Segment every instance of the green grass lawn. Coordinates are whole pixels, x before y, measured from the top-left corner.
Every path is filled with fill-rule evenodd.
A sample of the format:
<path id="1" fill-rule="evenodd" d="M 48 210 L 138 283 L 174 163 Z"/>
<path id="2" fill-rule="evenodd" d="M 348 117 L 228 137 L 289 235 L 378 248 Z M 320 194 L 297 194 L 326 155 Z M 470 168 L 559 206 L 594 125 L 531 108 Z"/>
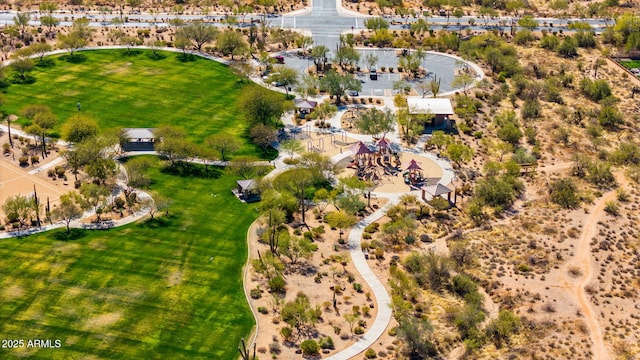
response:
<path id="1" fill-rule="evenodd" d="M 640 60 L 634 60 L 630 61 L 625 61 L 619 62 L 628 69 L 636 68 L 640 68 Z"/>
<path id="2" fill-rule="evenodd" d="M 258 85 L 242 83 L 225 65 L 195 56 L 193 61 L 183 62 L 178 60 L 178 53 L 162 52 L 163 59 L 151 60 L 150 51 L 136 50 L 133 55 L 127 55 L 124 49 L 88 51 L 80 53 L 87 59 L 80 63 L 71 63 L 63 60 L 65 55 L 53 56 L 53 67 L 38 67 L 31 73 L 36 79 L 35 83 L 26 85 L 13 84 L 6 90 L 4 112 L 16 114 L 26 105 L 38 104 L 50 106 L 59 119 L 58 129 L 62 123 L 77 111 L 76 104 L 81 102 L 81 111 L 92 115 L 100 124 L 102 128 L 135 127 L 157 127 L 163 124 L 172 124 L 184 128 L 191 140 L 199 142 L 208 135 L 223 132 L 239 138 L 244 144 L 238 155 L 262 156 L 262 152 L 246 140 L 246 126 L 236 102 L 248 86 Z"/>
<path id="3" fill-rule="evenodd" d="M 0 359 L 29 355 L 44 359 L 110 358 L 135 359 L 236 359 L 239 339 L 248 335 L 254 323 L 243 293 L 241 270 L 247 256 L 246 230 L 257 215 L 254 205 L 241 204 L 230 192 L 237 178 L 218 168 L 210 169 L 211 178 L 178 177 L 162 171 L 158 159 L 151 172 L 152 190 L 173 199 L 169 217 L 102 231 L 86 231 L 80 239 L 65 241 L 55 240 L 55 234 L 47 233 L 16 239 L 0 240 L 0 339 L 61 339 L 62 347 L 58 349 L 0 349 Z"/>

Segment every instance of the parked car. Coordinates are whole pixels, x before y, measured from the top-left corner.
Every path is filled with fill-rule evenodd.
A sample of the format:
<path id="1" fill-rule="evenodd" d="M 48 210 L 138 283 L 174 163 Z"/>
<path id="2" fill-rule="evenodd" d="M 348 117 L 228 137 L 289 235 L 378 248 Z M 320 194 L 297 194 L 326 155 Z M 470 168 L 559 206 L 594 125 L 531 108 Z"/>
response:
<path id="1" fill-rule="evenodd" d="M 376 69 L 375 68 L 371 68 L 369 72 L 369 76 L 370 80 L 378 80 L 378 74 Z"/>
<path id="2" fill-rule="evenodd" d="M 356 97 L 354 96 L 359 96 L 359 95 L 358 91 L 354 90 L 346 90 L 346 94 L 349 96 Z"/>

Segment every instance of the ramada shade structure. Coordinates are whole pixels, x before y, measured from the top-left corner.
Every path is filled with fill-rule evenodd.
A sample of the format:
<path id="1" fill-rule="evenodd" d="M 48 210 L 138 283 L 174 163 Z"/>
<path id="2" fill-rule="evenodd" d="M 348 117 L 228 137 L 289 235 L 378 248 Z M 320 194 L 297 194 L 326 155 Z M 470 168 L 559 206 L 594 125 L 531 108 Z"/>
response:
<path id="1" fill-rule="evenodd" d="M 446 186 L 445 186 L 439 183 L 436 183 L 438 184 L 423 186 L 421 189 L 425 192 L 429 194 L 434 197 L 437 196 L 450 193 L 453 191 Z"/>

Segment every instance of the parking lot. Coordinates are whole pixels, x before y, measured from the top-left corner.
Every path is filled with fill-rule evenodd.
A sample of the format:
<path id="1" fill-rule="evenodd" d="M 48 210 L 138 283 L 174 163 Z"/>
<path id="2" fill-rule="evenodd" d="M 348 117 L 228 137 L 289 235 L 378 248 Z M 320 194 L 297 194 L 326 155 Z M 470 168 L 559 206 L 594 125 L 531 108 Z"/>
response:
<path id="1" fill-rule="evenodd" d="M 361 96 L 393 96 L 394 82 L 400 80 L 401 74 L 397 72 L 399 60 L 396 49 L 367 49 L 363 48 L 358 50 L 360 54 L 360 61 L 356 66 L 360 67 L 361 71 L 355 73 L 356 77 L 360 80 L 362 88 L 359 94 Z M 454 90 L 452 83 L 455 76 L 455 69 L 465 66 L 463 62 L 455 57 L 444 54 L 432 52 L 427 52 L 426 56 L 421 66 L 427 69 L 427 75 L 425 79 L 414 81 L 408 81 L 409 85 L 416 91 L 416 94 L 422 94 L 418 87 L 420 82 L 429 82 L 436 76 L 441 82 L 440 95 Z M 283 56 L 285 61 L 284 66 L 295 68 L 302 74 L 307 67 L 313 66 L 313 59 L 310 57 L 304 57 L 298 56 L 296 51 L 290 51 L 279 54 Z M 375 66 L 379 74 L 376 80 L 371 80 L 369 76 L 367 66 L 364 61 L 365 57 L 369 54 L 373 54 L 379 59 Z M 388 68 L 393 68 L 395 72 L 389 73 Z M 381 71 L 384 67 L 385 71 Z"/>

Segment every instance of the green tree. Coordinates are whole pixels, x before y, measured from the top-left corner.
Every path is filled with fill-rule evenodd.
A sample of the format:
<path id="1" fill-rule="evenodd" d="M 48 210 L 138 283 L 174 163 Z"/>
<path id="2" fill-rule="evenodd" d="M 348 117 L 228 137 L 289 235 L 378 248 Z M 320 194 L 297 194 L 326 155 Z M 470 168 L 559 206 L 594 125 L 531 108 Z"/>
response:
<path id="1" fill-rule="evenodd" d="M 127 175 L 127 185 L 131 188 L 145 188 L 150 185 L 151 181 L 147 173 L 151 167 L 152 163 L 148 158 L 144 157 L 134 157 L 124 163 Z"/>
<path id="2" fill-rule="evenodd" d="M 36 216 L 35 212 L 36 208 L 34 207 L 35 201 L 34 197 L 19 195 L 14 195 L 7 198 L 3 203 L 2 208 L 9 222 L 13 223 L 17 222 L 19 230 L 30 226 L 31 222 Z"/>
<path id="3" fill-rule="evenodd" d="M 29 21 L 31 20 L 31 16 L 30 12 L 17 12 L 13 19 L 15 24 L 20 27 L 21 38 L 24 40 L 25 38 L 25 30 L 28 25 L 29 25 Z"/>
<path id="4" fill-rule="evenodd" d="M 62 138 L 67 141 L 76 144 L 81 143 L 97 135 L 99 130 L 97 122 L 92 118 L 87 115 L 80 113 L 76 113 L 69 118 L 62 128 Z"/>
<path id="5" fill-rule="evenodd" d="M 273 142 L 276 141 L 276 133 L 275 129 L 270 126 L 261 124 L 257 124 L 250 129 L 249 136 L 252 141 L 265 152 L 266 152 Z"/>
<path id="6" fill-rule="evenodd" d="M 549 184 L 549 195 L 552 202 L 557 204 L 564 208 L 570 209 L 575 208 L 579 205 L 581 200 L 578 194 L 578 190 L 574 182 L 570 179 L 566 178 L 561 178 L 563 179 L 558 179 Z"/>
<path id="7" fill-rule="evenodd" d="M 341 102 L 341 98 L 348 89 L 352 90 L 361 91 L 361 85 L 360 81 L 350 74 L 340 74 L 333 70 L 331 70 L 321 79 L 320 84 L 321 89 L 327 91 L 332 95 L 336 97 L 336 103 L 338 106 Z"/>
<path id="8" fill-rule="evenodd" d="M 303 151 L 304 149 L 300 141 L 296 140 L 285 140 L 280 143 L 280 148 L 288 152 L 290 157 L 291 159 L 295 153 Z"/>
<path id="9" fill-rule="evenodd" d="M 213 41 L 216 39 L 218 32 L 216 28 L 211 25 L 205 23 L 201 21 L 197 20 L 186 25 L 180 28 L 176 33 L 176 37 L 181 37 L 189 40 L 194 47 L 198 52 L 201 52 L 204 45 Z"/>
<path id="10" fill-rule="evenodd" d="M 243 36 L 239 33 L 233 30 L 222 31 L 218 36 L 216 40 L 216 47 L 222 54 L 226 56 L 231 55 L 231 60 L 233 61 L 235 55 L 241 56 L 247 54 L 249 50 L 249 47 Z"/>
<path id="11" fill-rule="evenodd" d="M 311 115 L 315 119 L 319 120 L 318 126 L 324 127 L 326 119 L 331 117 L 338 111 L 337 107 L 333 105 L 329 102 L 323 102 L 315 107 Z"/>
<path id="12" fill-rule="evenodd" d="M 240 143 L 235 137 L 228 134 L 219 133 L 208 136 L 204 141 L 205 145 L 219 154 L 222 161 L 228 161 L 227 156 L 239 150 L 240 148 Z"/>
<path id="13" fill-rule="evenodd" d="M 501 348 L 505 342 L 508 344 L 511 336 L 519 332 L 521 325 L 521 321 L 517 316 L 517 315 L 508 310 L 501 310 L 499 313 L 498 318 L 492 320 L 485 329 L 485 333 L 490 340 L 494 342 L 496 348 Z"/>
<path id="14" fill-rule="evenodd" d="M 79 190 L 84 200 L 83 203 L 86 206 L 92 208 L 95 213 L 97 217 L 97 221 L 100 222 L 101 220 L 102 207 L 105 205 L 106 198 L 109 194 L 109 191 L 106 187 L 91 183 L 87 183 L 82 185 Z"/>
<path id="15" fill-rule="evenodd" d="M 331 212 L 327 214 L 326 219 L 327 223 L 331 226 L 339 229 L 339 239 L 342 240 L 343 229 L 352 226 L 357 222 L 357 218 L 353 215 L 350 214 L 343 210 Z"/>
<path id="16" fill-rule="evenodd" d="M 323 45 L 319 45 L 313 47 L 311 51 L 311 56 L 313 60 L 316 67 L 316 71 L 323 71 L 326 67 L 328 60 L 329 49 Z"/>
<path id="17" fill-rule="evenodd" d="M 154 134 L 158 141 L 155 146 L 157 151 L 168 159 L 172 165 L 179 161 L 195 156 L 196 152 L 196 146 L 188 140 L 187 141 L 186 134 L 182 129 L 172 125 L 162 125 L 155 130 Z"/>
<path id="18" fill-rule="evenodd" d="M 303 168 L 295 168 L 284 172 L 274 179 L 273 184 L 274 188 L 280 191 L 285 191 L 291 193 L 296 199 L 298 204 L 298 208 L 302 217 L 301 219 L 303 224 L 306 224 L 306 212 L 310 205 L 310 203 L 307 198 L 307 192 L 313 184 L 314 178 L 311 170 Z"/>
<path id="19" fill-rule="evenodd" d="M 466 162 L 470 161 L 473 157 L 474 153 L 473 149 L 467 145 L 466 145 L 461 142 L 456 141 L 447 145 L 444 154 L 446 156 L 451 160 L 459 167 L 461 162 Z"/>
<path id="20" fill-rule="evenodd" d="M 556 50 L 560 55 L 566 58 L 572 58 L 578 56 L 577 47 L 577 41 L 572 37 L 568 36 L 563 39 L 557 47 Z"/>
<path id="21" fill-rule="evenodd" d="M 69 51 L 70 55 L 73 56 L 76 50 L 80 49 L 86 46 L 91 38 L 91 35 L 94 29 L 90 28 L 88 19 L 84 18 L 74 20 L 72 28 L 68 35 L 61 34 L 58 38 L 58 46 Z"/>
<path id="22" fill-rule="evenodd" d="M 469 89 L 470 88 L 474 85 L 475 79 L 474 77 L 466 73 L 465 73 L 460 74 L 455 76 L 453 81 L 452 82 L 452 86 L 455 88 L 462 88 L 464 94 L 465 96 L 469 95 L 467 93 Z"/>
<path id="23" fill-rule="evenodd" d="M 281 248 L 282 249 L 281 253 L 289 259 L 291 265 L 296 265 L 301 258 L 310 259 L 312 256 L 314 251 L 318 250 L 318 246 L 308 239 L 304 237 L 294 236 L 290 236 L 284 242 Z"/>
<path id="24" fill-rule="evenodd" d="M 361 111 L 358 118 L 355 123 L 355 125 L 362 133 L 375 136 L 378 135 L 384 138 L 386 134 L 394 130 L 396 122 L 396 118 L 394 113 L 391 109 L 387 108 L 383 110 L 379 110 L 375 108 L 371 108 Z"/>
<path id="25" fill-rule="evenodd" d="M 289 89 L 294 86 L 298 83 L 298 71 L 293 68 L 284 66 L 279 68 L 278 67 L 278 71 L 270 76 L 268 80 L 270 82 L 274 82 L 278 83 L 285 88 L 286 95 L 289 96 Z"/>
<path id="26" fill-rule="evenodd" d="M 335 57 L 335 62 L 340 66 L 342 70 L 345 70 L 347 66 L 352 66 L 360 60 L 360 56 L 357 50 L 352 47 L 348 46 L 341 46 L 337 51 Z"/>
<path id="27" fill-rule="evenodd" d="M 375 68 L 376 64 L 378 63 L 379 59 L 374 53 L 368 53 L 365 57 L 364 61 L 368 68 L 370 69 Z"/>
<path id="28" fill-rule="evenodd" d="M 251 87 L 245 91 L 244 95 L 240 100 L 240 105 L 245 117 L 251 125 L 259 124 L 266 125 L 276 125 L 280 124 L 280 117 L 289 106 L 290 104 L 284 100 L 282 95 L 266 89 L 262 87 Z"/>
<path id="29" fill-rule="evenodd" d="M 399 319 L 398 334 L 399 338 L 402 339 L 406 347 L 406 351 L 411 359 L 423 359 L 432 357 L 437 355 L 437 351 L 430 338 L 433 331 L 433 328 L 427 319 L 417 319 L 412 316 L 406 316 Z"/>
<path id="30" fill-rule="evenodd" d="M 70 233 L 70 223 L 74 220 L 80 219 L 83 214 L 81 206 L 83 202 L 83 200 L 77 192 L 73 191 L 67 193 L 60 196 L 60 202 L 56 208 L 52 211 L 52 215 L 53 219 L 57 220 L 64 221 L 66 228 L 67 233 Z"/>

